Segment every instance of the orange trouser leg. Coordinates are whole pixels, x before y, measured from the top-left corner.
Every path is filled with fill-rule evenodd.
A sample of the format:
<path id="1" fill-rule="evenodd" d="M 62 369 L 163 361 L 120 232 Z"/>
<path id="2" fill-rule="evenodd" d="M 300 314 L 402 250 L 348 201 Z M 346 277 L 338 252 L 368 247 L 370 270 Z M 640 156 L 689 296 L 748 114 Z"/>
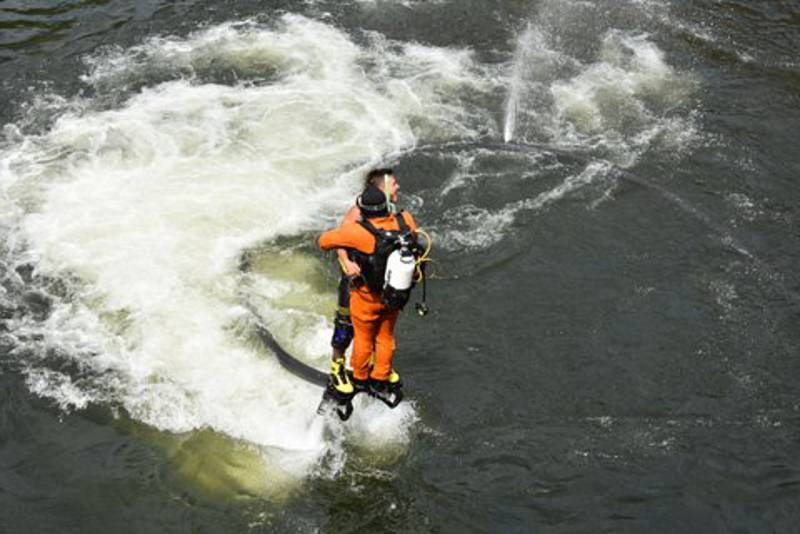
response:
<path id="1" fill-rule="evenodd" d="M 400 311 L 396 309 L 389 311 L 384 309 L 378 322 L 377 332 L 375 340 L 375 348 L 376 356 L 373 368 L 371 372 L 371 377 L 376 380 L 387 380 L 391 372 L 393 356 L 395 348 L 395 340 L 393 332 Z"/>
<path id="2" fill-rule="evenodd" d="M 369 369 L 370 359 L 375 347 L 375 336 L 377 332 L 378 320 L 381 306 L 380 299 L 376 302 L 372 295 L 363 292 L 357 289 L 352 289 L 350 297 L 350 309 L 351 319 L 354 329 L 353 350 L 351 356 L 350 363 L 353 370 L 353 377 L 358 380 L 366 380 L 369 376 Z"/>
<path id="3" fill-rule="evenodd" d="M 393 331 L 400 310 L 388 311 L 377 296 L 355 290 L 351 294 L 350 309 L 354 332 L 353 350 L 350 363 L 353 370 L 353 377 L 358 380 L 366 380 L 370 375 L 369 365 L 373 350 L 376 354 L 376 360 L 371 375 L 375 380 L 386 380 L 390 374 L 393 354 L 395 345 Z"/>

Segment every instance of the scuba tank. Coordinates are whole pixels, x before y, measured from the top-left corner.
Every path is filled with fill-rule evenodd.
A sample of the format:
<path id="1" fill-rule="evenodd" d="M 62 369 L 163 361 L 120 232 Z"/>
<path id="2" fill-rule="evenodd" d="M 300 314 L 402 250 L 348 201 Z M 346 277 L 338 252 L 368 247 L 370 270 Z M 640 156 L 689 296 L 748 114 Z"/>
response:
<path id="1" fill-rule="evenodd" d="M 409 246 L 401 241 L 401 247 L 393 251 L 387 258 L 384 288 L 390 287 L 396 290 L 407 290 L 412 286 L 416 265 L 416 259 Z"/>
<path id="2" fill-rule="evenodd" d="M 401 235 L 398 239 L 398 247 L 387 256 L 382 299 L 386 305 L 392 308 L 403 308 L 409 299 L 416 267 L 416 258 L 412 250 L 410 241 L 405 235 Z"/>

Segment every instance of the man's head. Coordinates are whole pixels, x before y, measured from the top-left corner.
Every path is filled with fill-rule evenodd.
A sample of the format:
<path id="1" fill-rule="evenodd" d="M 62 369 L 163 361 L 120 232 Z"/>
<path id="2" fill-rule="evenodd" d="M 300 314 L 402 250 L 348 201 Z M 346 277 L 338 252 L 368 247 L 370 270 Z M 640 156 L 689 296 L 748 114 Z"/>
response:
<path id="1" fill-rule="evenodd" d="M 384 192 L 392 202 L 397 202 L 397 198 L 399 186 L 392 168 L 380 168 L 370 171 L 367 175 L 365 183 L 365 187 L 373 186 Z"/>
<path id="2" fill-rule="evenodd" d="M 362 217 L 366 218 L 381 217 L 387 216 L 389 212 L 389 208 L 385 192 L 371 184 L 366 187 L 362 193 L 357 199 L 357 204 L 361 212 Z"/>

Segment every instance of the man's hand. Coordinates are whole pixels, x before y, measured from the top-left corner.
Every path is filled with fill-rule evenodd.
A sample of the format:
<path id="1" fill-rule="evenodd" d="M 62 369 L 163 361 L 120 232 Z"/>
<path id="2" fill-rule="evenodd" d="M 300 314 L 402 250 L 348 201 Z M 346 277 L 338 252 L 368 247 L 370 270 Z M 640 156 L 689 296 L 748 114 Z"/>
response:
<path id="1" fill-rule="evenodd" d="M 350 278 L 360 276 L 361 272 L 360 266 L 356 263 L 348 259 L 343 259 L 342 264 L 346 276 Z"/>
<path id="2" fill-rule="evenodd" d="M 361 272 L 360 266 L 349 258 L 346 249 L 337 249 L 337 255 L 341 266 L 343 270 L 345 275 L 350 278 L 359 276 Z"/>

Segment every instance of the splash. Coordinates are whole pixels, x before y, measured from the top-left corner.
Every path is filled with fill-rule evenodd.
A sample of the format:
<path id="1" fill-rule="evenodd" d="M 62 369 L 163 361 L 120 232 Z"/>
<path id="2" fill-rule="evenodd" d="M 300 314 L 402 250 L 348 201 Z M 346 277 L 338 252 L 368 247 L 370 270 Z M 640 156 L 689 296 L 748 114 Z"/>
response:
<path id="1" fill-rule="evenodd" d="M 526 50 L 530 48 L 534 33 L 534 27 L 529 23 L 526 28 L 520 36 L 517 43 L 516 49 L 512 63 L 512 71 L 509 82 L 508 95 L 506 101 L 504 120 L 504 141 L 507 143 L 513 139 L 520 96 L 523 86 L 523 69 L 525 65 L 526 54 Z"/>
<path id="2" fill-rule="evenodd" d="M 97 96 L 61 108 L 43 133 L 24 133 L 21 128 L 0 153 L 0 184 L 10 247 L 3 265 L 28 268 L 33 273 L 19 294 L 34 292 L 47 304 L 43 313 L 16 316 L 6 324 L 14 339 L 14 354 L 27 376 L 29 388 L 69 409 L 100 402 L 121 408 L 135 420 L 171 434 L 204 430 L 260 448 L 267 480 L 299 480 L 325 468 L 340 469 L 344 440 L 405 445 L 415 417 L 412 406 L 373 414 L 375 420 L 355 422 L 351 433 L 332 440 L 325 421 L 314 414 L 321 392 L 285 374 L 248 336 L 249 313 L 242 303 L 243 290 L 259 303 L 260 310 L 306 360 L 322 365 L 328 351 L 326 336 L 334 295 L 311 271 L 263 269 L 241 272 L 242 253 L 285 236 L 313 241 L 309 234 L 327 226 L 349 203 L 363 169 L 381 162 L 384 156 L 414 145 L 419 134 L 462 135 L 474 121 L 454 104 L 460 92 L 482 82 L 467 52 L 388 42 L 359 46 L 336 27 L 290 14 L 270 28 L 248 21 L 214 26 L 183 38 L 154 38 L 129 49 L 111 49 L 86 59 L 90 70 L 83 78 Z M 263 262 L 279 265 L 287 250 L 264 256 Z M 312 307 L 285 304 L 297 301 L 314 302 Z"/>
<path id="3" fill-rule="evenodd" d="M 700 137 L 691 105 L 696 83 L 691 73 L 682 72 L 670 65 L 669 58 L 652 37 L 637 27 L 630 28 L 631 13 L 646 21 L 653 19 L 651 2 L 624 2 L 607 9 L 590 2 L 540 2 L 516 40 L 512 58 L 501 78 L 504 92 L 502 137 L 506 147 L 494 151 L 520 154 L 519 162 L 511 164 L 520 168 L 516 176 L 504 176 L 497 179 L 519 182 L 528 180 L 528 162 L 524 161 L 530 154 L 559 154 L 572 161 L 575 154 L 583 163 L 583 170 L 561 169 L 561 183 L 544 190 L 519 186 L 514 189 L 531 196 L 503 206 L 483 205 L 478 197 L 448 209 L 448 215 L 439 229 L 447 246 L 465 250 L 484 249 L 506 238 L 519 212 L 539 210 L 550 203 L 550 198 L 559 199 L 590 186 L 589 207 L 593 208 L 608 200 L 617 183 L 614 170 L 632 168 L 645 154 L 662 153 L 673 159 L 687 153 Z M 442 189 L 442 194 L 456 198 L 476 189 L 482 181 L 488 187 L 488 180 L 480 168 L 484 159 L 479 150 L 455 154 L 456 169 Z"/>

